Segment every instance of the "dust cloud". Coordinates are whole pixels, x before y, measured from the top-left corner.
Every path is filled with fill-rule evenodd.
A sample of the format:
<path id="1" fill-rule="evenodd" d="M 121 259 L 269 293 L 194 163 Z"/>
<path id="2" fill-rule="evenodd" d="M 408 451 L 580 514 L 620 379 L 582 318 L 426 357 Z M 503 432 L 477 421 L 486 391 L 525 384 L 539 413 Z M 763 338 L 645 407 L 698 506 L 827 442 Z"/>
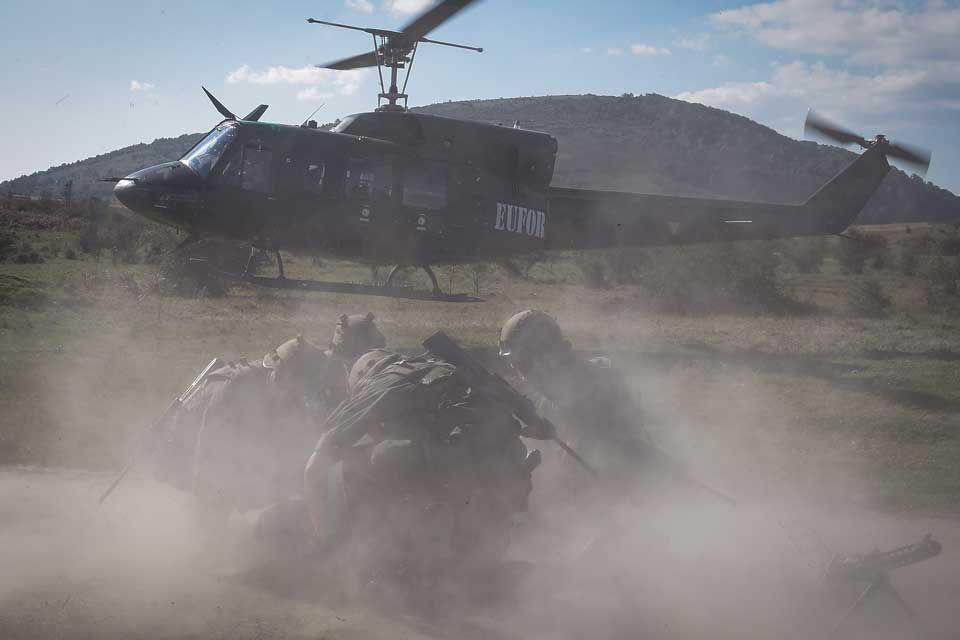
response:
<path id="1" fill-rule="evenodd" d="M 551 487 L 537 486 L 531 511 L 517 525 L 508 557 L 515 574 L 493 599 L 439 598 L 426 609 L 403 609 L 363 595 L 344 596 L 342 589 L 283 593 L 250 577 L 251 557 L 205 521 L 191 496 L 135 473 L 101 506 L 96 500 L 112 478 L 109 474 L 21 467 L 0 470 L 0 636 L 7 638 L 594 638 L 904 638 L 914 633 L 907 618 L 881 598 L 834 629 L 858 595 L 857 588 L 827 584 L 822 573 L 832 553 L 859 553 L 911 543 L 932 531 L 945 547 L 938 560 L 895 572 L 894 582 L 932 633 L 951 638 L 960 583 L 960 521 L 912 518 L 868 511 L 871 482 L 856 469 L 816 466 L 803 452 L 815 435 L 804 433 L 774 438 L 789 415 L 748 376 L 729 371 L 702 371 L 701 365 L 644 358 L 626 344 L 617 362 L 643 399 L 648 427 L 656 441 L 704 481 L 735 496 L 739 504 L 730 507 L 701 490 L 643 471 L 633 486 L 616 487 L 615 498 L 586 490 L 582 495 L 537 502 Z M 85 390 L 81 377 L 69 390 L 71 411 L 76 412 Z M 536 443 L 545 453 L 544 471 L 558 460 L 548 444 Z"/>

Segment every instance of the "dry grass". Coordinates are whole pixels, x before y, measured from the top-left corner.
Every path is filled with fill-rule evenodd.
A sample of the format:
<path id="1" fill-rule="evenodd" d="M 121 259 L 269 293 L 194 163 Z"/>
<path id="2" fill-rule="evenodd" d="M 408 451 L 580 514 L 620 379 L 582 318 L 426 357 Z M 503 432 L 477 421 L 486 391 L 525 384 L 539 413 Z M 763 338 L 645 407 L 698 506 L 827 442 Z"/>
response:
<path id="1" fill-rule="evenodd" d="M 950 509 L 960 506 L 960 470 L 954 462 L 960 452 L 960 320 L 951 308 L 926 309 L 916 279 L 890 270 L 852 277 L 828 260 L 819 274 L 789 274 L 785 279 L 798 297 L 819 307 L 819 312 L 798 317 L 665 315 L 649 312 L 637 287 L 621 287 L 600 291 L 583 288 L 572 256 L 534 267 L 530 279 L 511 279 L 499 268 L 486 280 L 483 303 L 455 304 L 235 287 L 228 297 L 215 300 L 133 295 L 123 283 L 131 274 L 144 290 L 155 276 L 155 265 L 116 265 L 86 256 L 74 261 L 60 256 L 35 265 L 2 264 L 0 292 L 41 291 L 44 297 L 35 304 L 0 303 L 0 461 L 94 467 L 116 466 L 131 450 L 135 436 L 212 356 L 257 357 L 298 332 L 325 344 L 340 313 L 375 312 L 390 345 L 410 348 L 440 327 L 469 345 L 494 345 L 500 322 L 519 308 L 538 307 L 558 316 L 578 349 L 619 352 L 619 360 L 636 378 L 662 428 L 673 432 L 710 469 L 745 493 L 753 490 L 719 459 L 710 462 L 712 448 L 736 446 L 754 451 L 755 477 L 789 474 L 795 479 L 816 470 L 821 479 L 853 470 L 863 479 L 862 496 L 875 504 Z M 860 319 L 844 316 L 845 288 L 860 277 L 879 277 L 894 303 L 889 318 Z M 369 282 L 368 267 L 328 261 L 320 270 L 308 258 L 286 257 L 288 276 Z M 440 269 L 441 283 L 454 290 L 470 290 L 466 272 Z M 33 238 L 34 244 L 66 242 L 55 230 Z M 413 275 L 414 285 L 427 286 L 420 273 Z M 785 466 L 783 450 L 794 452 Z"/>

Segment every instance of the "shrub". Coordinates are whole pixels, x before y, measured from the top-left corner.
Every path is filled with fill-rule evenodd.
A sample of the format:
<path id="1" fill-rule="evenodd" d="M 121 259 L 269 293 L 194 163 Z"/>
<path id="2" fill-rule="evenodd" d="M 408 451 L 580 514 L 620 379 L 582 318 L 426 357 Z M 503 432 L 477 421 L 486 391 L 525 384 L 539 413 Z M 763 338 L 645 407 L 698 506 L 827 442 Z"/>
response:
<path id="1" fill-rule="evenodd" d="M 175 253 L 168 254 L 161 260 L 159 290 L 163 294 L 191 297 L 202 295 L 206 297 L 221 297 L 228 293 L 228 282 L 217 273 L 220 271 L 239 275 L 243 270 L 250 255 L 249 245 L 229 241 L 211 240 L 202 240 Z M 255 274 L 256 268 L 269 261 L 269 253 L 257 252 L 254 256 L 251 266 L 251 272 Z"/>
<path id="2" fill-rule="evenodd" d="M 607 275 L 607 271 L 602 254 L 593 252 L 583 252 L 576 258 L 575 263 L 583 276 L 584 284 L 587 288 L 596 289 L 606 289 L 610 287 L 610 283 Z"/>
<path id="3" fill-rule="evenodd" d="M 35 251 L 19 253 L 16 257 L 15 262 L 19 264 L 36 264 L 44 262 L 44 259 Z"/>
<path id="4" fill-rule="evenodd" d="M 786 314 L 805 311 L 807 307 L 792 297 L 779 280 L 780 255 L 775 244 L 767 242 L 741 242 L 722 245 L 709 245 L 663 249 L 651 252 L 643 266 L 641 278 L 644 291 L 653 306 L 664 311 L 683 313 L 702 313 L 717 312 Z"/>
<path id="5" fill-rule="evenodd" d="M 911 276 L 916 274 L 920 262 L 919 255 L 915 252 L 904 249 L 900 254 L 900 258 L 898 264 L 900 272 L 904 275 Z"/>
<path id="6" fill-rule="evenodd" d="M 953 257 L 960 256 L 960 235 L 952 234 L 937 241 L 937 253 L 942 256 L 951 256 Z"/>
<path id="7" fill-rule="evenodd" d="M 892 304 L 892 300 L 884 291 L 879 281 L 875 279 L 871 279 L 854 283 L 849 289 L 848 308 L 854 315 L 872 318 L 881 318 L 886 316 Z"/>
<path id="8" fill-rule="evenodd" d="M 818 273 L 823 261 L 827 254 L 828 245 L 826 237 L 812 237 L 786 241 L 781 244 L 783 255 L 790 265 L 799 273 Z"/>
<path id="9" fill-rule="evenodd" d="M 844 269 L 850 273 L 861 274 L 868 261 L 876 268 L 885 268 L 889 263 L 889 250 L 886 238 L 879 234 L 852 229 L 845 237 L 837 247 L 837 260 Z"/>
<path id="10" fill-rule="evenodd" d="M 491 284 L 493 273 L 493 268 L 491 264 L 487 263 L 475 263 L 467 266 L 467 273 L 475 294 L 477 296 L 481 295 L 482 291 Z"/>
<path id="11" fill-rule="evenodd" d="M 944 301 L 948 297 L 957 296 L 960 291 L 958 287 L 958 280 L 960 280 L 960 269 L 956 260 L 952 260 L 941 257 L 936 257 L 926 265 L 921 274 L 924 281 L 924 291 L 928 304 L 936 305 Z"/>
<path id="12" fill-rule="evenodd" d="M 5 261 L 10 256 L 17 252 L 17 238 L 15 234 L 5 231 L 0 231 L 0 262 Z"/>

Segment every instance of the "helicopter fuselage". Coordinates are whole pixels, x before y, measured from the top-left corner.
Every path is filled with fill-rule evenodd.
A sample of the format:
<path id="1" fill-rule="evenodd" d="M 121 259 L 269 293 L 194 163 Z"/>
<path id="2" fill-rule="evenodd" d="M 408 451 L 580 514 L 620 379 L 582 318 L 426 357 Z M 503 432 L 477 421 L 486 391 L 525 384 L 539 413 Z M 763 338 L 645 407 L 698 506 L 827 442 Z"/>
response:
<path id="1" fill-rule="evenodd" d="M 558 144 L 553 136 L 521 129 L 407 112 L 373 112 L 349 116 L 330 132 L 311 126 L 292 126 L 228 119 L 219 124 L 179 160 L 144 169 L 122 179 L 115 188 L 116 197 L 129 208 L 146 217 L 187 231 L 190 235 L 230 237 L 263 248 L 337 257 L 371 263 L 420 265 L 462 263 L 546 248 L 549 229 L 549 188 Z"/>

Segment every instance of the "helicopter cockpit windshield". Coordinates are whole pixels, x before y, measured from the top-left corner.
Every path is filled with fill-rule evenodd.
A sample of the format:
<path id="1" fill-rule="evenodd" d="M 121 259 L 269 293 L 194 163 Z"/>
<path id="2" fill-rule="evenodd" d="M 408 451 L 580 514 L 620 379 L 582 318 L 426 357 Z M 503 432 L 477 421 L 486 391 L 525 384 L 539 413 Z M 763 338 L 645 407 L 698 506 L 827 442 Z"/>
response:
<path id="1" fill-rule="evenodd" d="M 208 177 L 213 168 L 224 152 L 237 135 L 237 126 L 233 123 L 222 123 L 197 144 L 180 159 L 182 163 L 187 165 L 203 178 Z"/>

